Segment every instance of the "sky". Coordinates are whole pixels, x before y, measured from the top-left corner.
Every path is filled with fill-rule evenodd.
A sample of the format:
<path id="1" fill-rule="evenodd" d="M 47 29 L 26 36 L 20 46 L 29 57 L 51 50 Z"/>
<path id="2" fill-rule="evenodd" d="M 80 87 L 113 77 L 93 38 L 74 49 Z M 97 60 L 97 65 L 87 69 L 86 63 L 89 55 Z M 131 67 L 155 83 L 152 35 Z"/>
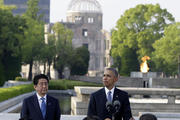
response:
<path id="1" fill-rule="evenodd" d="M 180 0 L 97 0 L 100 4 L 102 9 L 103 15 L 103 29 L 110 31 L 110 30 L 116 26 L 116 23 L 117 21 L 124 12 L 130 8 L 134 8 L 137 4 L 156 4 L 158 3 L 162 9 L 167 9 L 167 11 L 171 13 L 177 22 L 180 22 L 180 12 L 179 14 L 180 8 Z M 51 1 L 50 10 L 50 20 L 52 23 L 60 21 L 66 21 L 66 14 L 69 3 L 70 5 L 71 0 L 49 0 Z"/>

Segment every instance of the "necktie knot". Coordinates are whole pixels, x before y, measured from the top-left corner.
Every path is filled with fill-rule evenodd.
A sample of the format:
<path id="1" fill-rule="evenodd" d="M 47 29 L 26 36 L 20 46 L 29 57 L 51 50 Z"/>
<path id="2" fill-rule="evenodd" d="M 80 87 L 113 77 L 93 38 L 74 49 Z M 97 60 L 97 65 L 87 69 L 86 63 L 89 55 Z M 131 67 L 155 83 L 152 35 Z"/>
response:
<path id="1" fill-rule="evenodd" d="M 44 97 L 39 98 L 43 101 L 41 102 L 45 101 L 45 98 Z"/>

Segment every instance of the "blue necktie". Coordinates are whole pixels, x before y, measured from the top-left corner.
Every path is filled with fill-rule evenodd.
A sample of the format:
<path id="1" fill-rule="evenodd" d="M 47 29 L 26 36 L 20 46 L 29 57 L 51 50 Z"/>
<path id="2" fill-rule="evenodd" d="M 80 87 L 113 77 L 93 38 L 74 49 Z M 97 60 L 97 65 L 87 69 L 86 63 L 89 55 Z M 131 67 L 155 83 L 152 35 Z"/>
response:
<path id="1" fill-rule="evenodd" d="M 43 98 L 39 98 L 42 100 L 41 107 L 41 111 L 44 119 L 46 114 L 46 109 L 45 98 L 41 97 Z"/>
<path id="2" fill-rule="evenodd" d="M 112 102 L 111 91 L 109 91 L 108 94 L 108 101 L 111 102 Z"/>

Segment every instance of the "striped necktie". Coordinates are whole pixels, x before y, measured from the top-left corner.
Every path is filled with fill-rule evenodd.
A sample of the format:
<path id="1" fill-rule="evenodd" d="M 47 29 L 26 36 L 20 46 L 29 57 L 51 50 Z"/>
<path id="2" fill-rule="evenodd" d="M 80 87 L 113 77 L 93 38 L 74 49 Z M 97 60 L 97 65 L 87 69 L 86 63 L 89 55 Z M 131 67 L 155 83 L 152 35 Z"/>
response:
<path id="1" fill-rule="evenodd" d="M 110 92 L 109 90 L 108 95 L 107 97 L 109 102 L 112 102 L 111 91 Z"/>
<path id="2" fill-rule="evenodd" d="M 45 98 L 41 97 L 43 98 L 39 98 L 42 100 L 41 107 L 41 111 L 44 119 L 46 114 L 46 109 Z"/>

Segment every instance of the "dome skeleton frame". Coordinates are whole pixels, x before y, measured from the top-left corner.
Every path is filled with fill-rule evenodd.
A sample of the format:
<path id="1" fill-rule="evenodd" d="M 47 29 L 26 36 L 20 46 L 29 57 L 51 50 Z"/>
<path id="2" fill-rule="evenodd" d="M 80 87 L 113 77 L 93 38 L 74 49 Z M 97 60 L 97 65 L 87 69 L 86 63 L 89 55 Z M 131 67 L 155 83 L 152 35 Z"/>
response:
<path id="1" fill-rule="evenodd" d="M 98 1 L 94 0 L 72 0 L 68 7 L 67 13 L 68 12 L 91 12 L 102 13 L 102 10 L 100 5 Z"/>

